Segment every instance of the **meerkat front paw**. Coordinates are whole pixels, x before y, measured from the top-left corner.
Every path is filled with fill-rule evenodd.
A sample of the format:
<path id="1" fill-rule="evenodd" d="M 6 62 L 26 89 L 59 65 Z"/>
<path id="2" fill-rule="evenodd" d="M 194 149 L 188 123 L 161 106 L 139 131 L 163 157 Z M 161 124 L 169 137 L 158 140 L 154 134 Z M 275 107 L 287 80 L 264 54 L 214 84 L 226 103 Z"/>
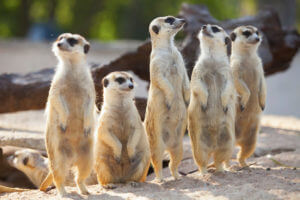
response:
<path id="1" fill-rule="evenodd" d="M 86 137 L 90 135 L 91 131 L 91 127 L 87 128 L 85 128 L 84 131 L 84 136 Z"/>
<path id="2" fill-rule="evenodd" d="M 240 111 L 244 111 L 245 107 L 245 106 L 241 104 L 240 107 Z"/>
<path id="3" fill-rule="evenodd" d="M 60 130 L 64 133 L 65 133 L 67 128 L 66 124 L 61 123 L 60 126 Z"/>
<path id="4" fill-rule="evenodd" d="M 223 110 L 225 114 L 226 114 L 228 110 L 228 106 L 224 106 L 226 107 L 223 107 Z"/>
<path id="5" fill-rule="evenodd" d="M 127 148 L 127 152 L 129 157 L 130 162 L 133 163 L 135 160 L 135 150 L 132 148 L 128 146 Z"/>
<path id="6" fill-rule="evenodd" d="M 201 110 L 204 112 L 206 112 L 207 108 L 207 104 L 201 104 Z"/>

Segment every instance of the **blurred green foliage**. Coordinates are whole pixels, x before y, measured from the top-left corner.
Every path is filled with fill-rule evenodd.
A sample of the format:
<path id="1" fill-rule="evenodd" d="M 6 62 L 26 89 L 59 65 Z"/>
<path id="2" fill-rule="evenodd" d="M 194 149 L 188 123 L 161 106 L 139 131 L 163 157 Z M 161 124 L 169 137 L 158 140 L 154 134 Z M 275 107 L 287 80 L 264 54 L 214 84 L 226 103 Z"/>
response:
<path id="1" fill-rule="evenodd" d="M 78 33 L 90 38 L 105 40 L 124 39 L 134 39 L 143 40 L 148 37 L 148 25 L 154 17 L 166 15 L 177 15 L 183 2 L 194 4 L 204 4 L 207 6 L 214 17 L 220 20 L 239 17 L 243 13 L 253 14 L 256 9 L 256 0 L 248 0 L 246 1 L 234 0 L 145 0 L 0 0 L 0 37 L 25 37 L 29 29 L 33 24 L 51 22 L 57 25 L 62 32 L 69 32 Z"/>

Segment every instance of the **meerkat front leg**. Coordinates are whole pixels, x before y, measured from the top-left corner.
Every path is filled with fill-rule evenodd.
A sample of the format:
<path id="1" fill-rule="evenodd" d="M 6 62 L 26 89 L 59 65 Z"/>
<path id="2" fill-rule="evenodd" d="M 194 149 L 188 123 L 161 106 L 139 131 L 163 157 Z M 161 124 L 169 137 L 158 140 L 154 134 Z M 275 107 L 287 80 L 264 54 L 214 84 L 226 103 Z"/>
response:
<path id="1" fill-rule="evenodd" d="M 109 130 L 106 130 L 100 133 L 102 134 L 101 136 L 103 140 L 108 145 L 113 149 L 113 152 L 115 156 L 116 161 L 120 163 L 122 150 L 122 145 L 118 138 L 116 137 L 114 133 L 109 132 Z"/>
<path id="2" fill-rule="evenodd" d="M 128 141 L 127 146 L 127 150 L 130 161 L 132 162 L 134 161 L 134 157 L 136 152 L 135 151 L 137 144 L 139 143 L 141 134 L 139 133 L 143 130 L 138 129 L 140 128 L 135 128 L 134 132 L 130 135 Z"/>
<path id="3" fill-rule="evenodd" d="M 221 101 L 224 113 L 227 113 L 228 109 L 229 100 L 232 94 L 232 92 L 234 89 L 234 88 L 233 84 L 229 81 L 228 81 L 226 77 L 225 84 L 225 85 L 222 91 L 221 92 Z"/>
<path id="4" fill-rule="evenodd" d="M 241 79 L 240 78 L 240 77 L 237 71 L 235 72 L 234 73 L 234 80 L 236 89 L 241 98 L 240 105 L 241 103 L 240 108 L 241 112 L 242 111 L 244 110 L 247 103 L 249 99 L 250 95 L 250 91 L 247 86 L 245 82 Z"/>
<path id="5" fill-rule="evenodd" d="M 89 98 L 89 95 L 85 101 L 84 110 L 84 135 L 87 136 L 91 133 L 92 127 L 94 123 L 93 119 L 95 105 L 93 105 L 93 101 L 92 103 L 90 96 Z"/>
<path id="6" fill-rule="evenodd" d="M 206 86 L 201 79 L 194 80 L 196 83 L 191 84 L 193 85 L 192 92 L 198 96 L 199 98 L 202 110 L 202 111 L 206 111 L 207 107 L 208 93 L 207 87 Z"/>
<path id="7" fill-rule="evenodd" d="M 62 132 L 65 132 L 67 128 L 67 121 L 69 114 L 69 109 L 67 103 L 64 98 L 61 94 L 56 95 L 58 96 L 54 95 L 56 96 L 53 95 L 51 99 L 52 104 L 55 110 L 58 112 L 60 124 L 60 128 Z"/>
<path id="8" fill-rule="evenodd" d="M 265 108 L 266 96 L 267 91 L 266 90 L 266 83 L 264 78 L 262 76 L 260 83 L 259 98 L 259 103 L 262 110 L 262 112 Z"/>
<path id="9" fill-rule="evenodd" d="M 166 77 L 162 74 L 164 74 L 164 72 L 160 71 L 165 68 L 161 62 L 153 62 L 150 69 L 151 76 L 150 74 L 152 84 L 154 84 L 163 91 L 164 94 L 166 99 L 166 105 L 168 109 L 170 109 L 172 102 L 173 104 L 174 96 L 174 91 L 173 87 Z"/>

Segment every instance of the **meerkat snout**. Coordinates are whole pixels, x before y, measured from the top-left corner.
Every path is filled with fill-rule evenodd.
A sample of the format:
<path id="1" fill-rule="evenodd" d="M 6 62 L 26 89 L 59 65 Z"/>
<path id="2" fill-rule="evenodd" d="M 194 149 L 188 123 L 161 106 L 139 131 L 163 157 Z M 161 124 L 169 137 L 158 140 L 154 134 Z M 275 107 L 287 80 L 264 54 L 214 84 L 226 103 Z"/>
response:
<path id="1" fill-rule="evenodd" d="M 60 56 L 66 55 L 72 53 L 82 54 L 83 55 L 88 53 L 90 46 L 89 42 L 86 41 L 85 38 L 77 34 L 65 33 L 63 34 L 61 34 L 53 44 L 53 53 L 54 51 L 55 55 Z"/>

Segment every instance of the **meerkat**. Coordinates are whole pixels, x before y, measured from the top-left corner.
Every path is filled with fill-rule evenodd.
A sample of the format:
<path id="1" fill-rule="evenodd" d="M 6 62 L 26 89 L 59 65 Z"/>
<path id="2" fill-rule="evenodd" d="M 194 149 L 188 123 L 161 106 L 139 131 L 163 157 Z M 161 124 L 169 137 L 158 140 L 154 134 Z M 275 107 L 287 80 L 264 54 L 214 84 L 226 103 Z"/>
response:
<path id="1" fill-rule="evenodd" d="M 227 164 L 232 154 L 234 148 L 235 134 L 234 130 L 235 114 L 235 108 L 236 94 L 231 70 L 227 53 L 227 46 L 230 42 L 230 39 L 225 31 L 220 27 L 216 25 L 203 25 L 198 35 L 200 43 L 201 53 L 192 72 L 191 83 L 191 101 L 188 110 L 188 129 L 191 141 L 194 160 L 198 166 L 201 174 L 207 173 L 207 165 L 211 156 L 213 156 L 216 171 L 223 171 L 223 163 Z"/>
<path id="2" fill-rule="evenodd" d="M 103 78 L 102 83 L 104 90 L 103 96 L 104 100 L 99 119 L 99 124 L 95 150 L 95 169 L 98 178 L 98 182 L 105 188 L 111 189 L 116 187 L 114 183 L 124 183 L 129 182 L 134 186 L 138 184 L 137 182 L 143 182 L 145 181 L 150 163 L 150 151 L 146 133 L 139 114 L 134 102 L 134 82 L 131 75 L 125 72 L 113 72 Z"/>
<path id="3" fill-rule="evenodd" d="M 7 160 L 10 166 L 14 167 L 19 170 L 23 172 L 38 189 L 39 187 L 48 173 L 48 159 L 42 156 L 42 155 L 39 151 L 31 149 L 18 149 L 14 154 L 9 156 Z"/>
<path id="4" fill-rule="evenodd" d="M 88 53 L 90 45 L 82 36 L 76 34 L 66 33 L 59 36 L 57 40 L 53 43 L 53 51 L 59 61 L 55 74 L 52 81 L 49 93 L 46 111 L 47 118 L 46 131 L 46 145 L 49 161 L 49 167 L 50 171 L 48 177 L 53 176 L 54 182 L 60 196 L 66 196 L 66 191 L 64 187 L 65 176 L 70 168 L 75 167 L 77 172 L 75 180 L 77 186 L 81 194 L 89 194 L 85 184 L 85 180 L 90 174 L 93 164 L 93 139 L 95 107 L 95 89 L 89 67 L 86 60 L 86 54 Z"/>
<path id="5" fill-rule="evenodd" d="M 10 166 L 15 168 L 24 173 L 34 185 L 38 188 L 43 191 L 46 191 L 49 186 L 52 186 L 53 182 L 52 177 L 51 175 L 51 178 L 47 184 L 44 181 L 46 177 L 49 172 L 48 165 L 48 158 L 44 156 L 41 152 L 33 149 L 21 148 L 19 148 L 11 155 L 7 157 L 7 161 Z M 86 184 L 88 185 L 92 185 L 97 184 L 97 180 L 95 175 L 96 174 L 92 172 L 90 176 L 86 179 Z M 70 186 L 74 186 L 74 184 L 72 180 L 74 179 L 73 174 L 70 172 L 66 177 L 66 182 L 65 180 L 66 185 Z"/>
<path id="6" fill-rule="evenodd" d="M 0 194 L 3 193 L 8 193 L 17 192 L 21 192 L 30 191 L 30 189 L 16 188 L 9 187 L 1 185 L 0 186 Z"/>
<path id="7" fill-rule="evenodd" d="M 264 76 L 264 72 L 261 59 L 258 55 L 257 50 L 262 40 L 257 28 L 253 26 L 240 26 L 231 33 L 232 47 L 232 52 L 230 60 L 233 73 L 235 86 L 239 97 L 237 104 L 237 110 L 235 127 L 236 143 L 240 148 L 237 158 L 240 166 L 243 167 L 247 166 L 245 160 L 251 156 L 255 149 L 258 131 L 259 131 L 261 114 L 265 107 L 266 97 L 266 84 Z"/>
<path id="8" fill-rule="evenodd" d="M 182 142 L 184 134 L 186 130 L 187 120 L 187 106 L 189 102 L 190 93 L 189 88 L 189 80 L 182 55 L 174 45 L 174 37 L 182 28 L 185 23 L 185 20 L 169 16 L 156 18 L 150 23 L 149 27 L 150 37 L 151 35 L 152 49 L 150 59 L 150 85 L 147 105 L 145 117 L 145 125 L 150 145 L 151 156 L 151 160 L 156 176 L 155 182 L 163 182 L 162 169 L 162 165 L 163 155 L 166 150 L 170 156 L 169 168 L 174 179 L 179 179 L 178 167 L 182 159 L 183 151 L 183 146 Z"/>

